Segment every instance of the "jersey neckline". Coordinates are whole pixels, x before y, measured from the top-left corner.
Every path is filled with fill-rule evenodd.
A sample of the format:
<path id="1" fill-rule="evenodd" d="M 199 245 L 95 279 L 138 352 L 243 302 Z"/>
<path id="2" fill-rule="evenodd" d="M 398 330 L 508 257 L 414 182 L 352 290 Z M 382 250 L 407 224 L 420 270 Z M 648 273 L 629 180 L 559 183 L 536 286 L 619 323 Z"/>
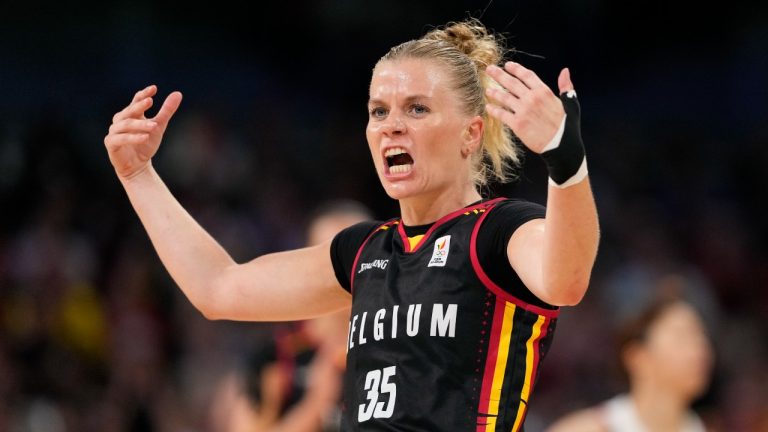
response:
<path id="1" fill-rule="evenodd" d="M 447 222 L 461 215 L 472 211 L 495 203 L 504 199 L 504 197 L 501 197 L 489 200 L 482 199 L 452 212 L 442 217 L 436 221 L 430 224 L 420 225 L 413 226 L 406 228 L 401 218 L 398 219 L 397 228 L 402 240 L 404 252 L 409 253 L 413 253 L 420 249 L 435 229 Z M 419 241 L 412 247 L 408 238 L 410 233 L 412 237 L 422 235 Z M 426 228 L 423 233 L 415 232 L 411 230 Z"/>
<path id="2" fill-rule="evenodd" d="M 400 226 L 402 226 L 405 233 L 407 237 L 412 237 L 420 235 L 425 235 L 430 228 L 440 220 L 433 222 L 425 224 L 417 225 L 407 225 L 402 222 L 402 218 L 399 221 Z M 486 202 L 483 198 L 479 200 L 474 202 L 467 205 L 459 210 L 466 210 L 471 207 Z"/>

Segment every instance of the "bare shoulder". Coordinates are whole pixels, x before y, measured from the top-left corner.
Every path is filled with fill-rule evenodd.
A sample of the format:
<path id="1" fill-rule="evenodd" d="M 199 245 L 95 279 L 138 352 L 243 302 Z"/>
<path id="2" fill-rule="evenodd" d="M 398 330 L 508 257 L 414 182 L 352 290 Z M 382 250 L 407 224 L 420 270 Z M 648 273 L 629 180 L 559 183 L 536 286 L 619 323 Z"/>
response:
<path id="1" fill-rule="evenodd" d="M 608 432 L 602 419 L 600 408 L 594 407 L 575 411 L 562 417 L 551 424 L 544 432 Z"/>

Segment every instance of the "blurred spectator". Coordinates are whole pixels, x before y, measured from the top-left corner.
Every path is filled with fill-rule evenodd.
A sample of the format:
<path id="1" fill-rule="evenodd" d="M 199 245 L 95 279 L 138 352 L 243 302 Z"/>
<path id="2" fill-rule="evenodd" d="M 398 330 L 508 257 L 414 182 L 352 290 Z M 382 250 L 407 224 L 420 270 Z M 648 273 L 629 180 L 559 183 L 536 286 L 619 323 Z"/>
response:
<path id="1" fill-rule="evenodd" d="M 306 321 L 277 324 L 274 329 L 274 339 L 251 355 L 245 367 L 225 375 L 220 383 L 212 410 L 214 430 L 224 432 L 306 432 L 337 431 L 340 425 L 339 399 L 346 352 L 347 325 L 350 311 L 346 309 Z M 337 232 L 356 223 L 373 218 L 371 213 L 363 204 L 353 201 L 329 201 L 319 206 L 311 215 L 307 231 L 307 245 L 315 245 L 332 238 Z"/>

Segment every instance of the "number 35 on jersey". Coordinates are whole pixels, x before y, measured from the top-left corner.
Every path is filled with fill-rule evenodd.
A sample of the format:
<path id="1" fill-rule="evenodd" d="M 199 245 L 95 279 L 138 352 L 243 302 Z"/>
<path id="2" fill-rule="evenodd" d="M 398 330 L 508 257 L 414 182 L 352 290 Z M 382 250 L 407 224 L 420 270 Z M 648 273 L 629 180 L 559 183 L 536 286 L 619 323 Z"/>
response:
<path id="1" fill-rule="evenodd" d="M 389 418 L 393 415 L 396 399 L 397 391 L 395 383 L 389 380 L 396 375 L 395 366 L 390 366 L 385 368 L 372 370 L 367 373 L 364 384 L 364 390 L 367 390 L 366 402 L 359 405 L 358 414 L 358 422 L 362 423 L 373 418 Z"/>

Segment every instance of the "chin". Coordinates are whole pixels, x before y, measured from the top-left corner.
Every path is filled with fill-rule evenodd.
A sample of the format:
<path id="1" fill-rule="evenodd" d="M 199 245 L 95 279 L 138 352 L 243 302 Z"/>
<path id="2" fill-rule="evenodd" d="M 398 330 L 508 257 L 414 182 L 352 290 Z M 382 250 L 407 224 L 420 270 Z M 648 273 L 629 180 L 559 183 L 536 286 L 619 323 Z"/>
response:
<path id="1" fill-rule="evenodd" d="M 409 179 L 408 181 L 391 182 L 387 181 L 382 182 L 386 194 L 391 198 L 395 200 L 401 200 L 422 195 L 430 190 L 422 184 L 419 184 Z"/>
<path id="2" fill-rule="evenodd" d="M 399 200 L 413 196 L 417 194 L 416 189 L 411 181 L 402 181 L 393 182 L 387 179 L 380 177 L 380 182 L 386 193 L 389 197 L 395 200 Z"/>
<path id="3" fill-rule="evenodd" d="M 413 195 L 403 188 L 399 187 L 391 187 L 393 186 L 387 187 L 385 186 L 384 188 L 387 195 L 391 198 L 398 201 L 402 199 L 407 198 Z"/>

